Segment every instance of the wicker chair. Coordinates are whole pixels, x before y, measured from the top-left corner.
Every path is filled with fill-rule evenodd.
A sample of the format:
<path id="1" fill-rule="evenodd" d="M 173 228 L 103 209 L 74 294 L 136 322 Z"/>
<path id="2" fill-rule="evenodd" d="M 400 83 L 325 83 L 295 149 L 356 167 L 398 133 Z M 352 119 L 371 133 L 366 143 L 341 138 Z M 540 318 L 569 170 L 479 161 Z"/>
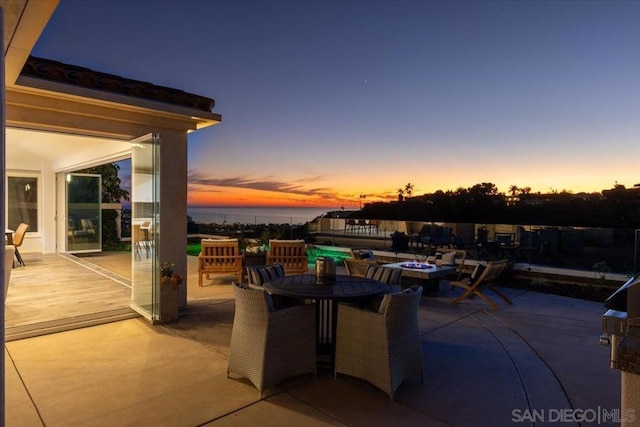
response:
<path id="1" fill-rule="evenodd" d="M 401 291 L 401 281 L 403 270 L 400 268 L 396 268 L 370 265 L 367 269 L 364 277 L 372 279 L 377 280 L 386 284 L 389 286 L 388 292 L 392 293 Z"/>
<path id="2" fill-rule="evenodd" d="M 344 259 L 344 264 L 347 274 L 354 276 L 361 277 L 365 277 L 366 272 L 369 266 L 376 266 L 378 265 L 377 261 L 373 260 L 369 260 L 349 259 Z"/>
<path id="3" fill-rule="evenodd" d="M 248 281 L 248 287 L 254 289 L 263 290 L 264 283 L 286 276 L 285 275 L 284 267 L 279 264 L 268 266 L 247 266 L 246 268 Z M 272 295 L 271 296 L 275 309 L 297 305 L 304 302 L 278 295 Z"/>
<path id="4" fill-rule="evenodd" d="M 315 306 L 311 304 L 277 310 L 273 309 L 270 296 L 266 291 L 249 288 L 233 282 L 235 301 L 235 313 L 230 345 L 227 374 L 233 373 L 249 380 L 260 392 L 262 399 L 263 391 L 287 377 L 311 373 L 316 374 L 316 353 Z"/>
<path id="5" fill-rule="evenodd" d="M 286 274 L 304 274 L 308 272 L 308 258 L 306 252 L 306 246 L 304 240 L 279 240 L 273 239 L 269 241 L 269 249 L 267 255 L 267 264 L 271 265 L 276 264 L 280 264 L 284 266 Z"/>
<path id="6" fill-rule="evenodd" d="M 285 275 L 284 267 L 280 264 L 276 264 L 269 266 L 247 266 L 246 269 L 247 273 L 248 285 L 251 288 L 262 290 L 264 283 L 279 278 L 284 277 Z"/>
<path id="7" fill-rule="evenodd" d="M 395 392 L 403 381 L 414 376 L 419 376 L 423 380 L 422 356 L 417 312 L 423 287 L 414 286 L 402 292 L 386 295 L 378 313 L 356 308 L 342 303 L 338 305 L 336 343 L 335 368 L 334 375 L 344 374 L 366 380 L 385 392 L 393 400 Z"/>
<path id="8" fill-rule="evenodd" d="M 198 257 L 199 265 L 198 270 L 199 286 L 203 286 L 203 275 L 209 280 L 211 274 L 218 273 L 233 273 L 237 275 L 238 281 L 242 281 L 243 275 L 242 256 L 239 250 L 238 238 L 233 239 L 201 239 L 201 251 Z"/>

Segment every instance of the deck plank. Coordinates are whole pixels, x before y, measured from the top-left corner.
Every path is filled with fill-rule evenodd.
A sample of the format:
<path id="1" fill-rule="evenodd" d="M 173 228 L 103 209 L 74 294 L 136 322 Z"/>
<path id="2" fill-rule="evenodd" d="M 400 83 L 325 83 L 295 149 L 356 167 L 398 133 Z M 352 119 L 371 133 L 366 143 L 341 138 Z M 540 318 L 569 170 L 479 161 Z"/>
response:
<path id="1" fill-rule="evenodd" d="M 100 271 L 84 260 L 70 255 L 48 254 L 25 254 L 26 266 L 16 266 L 12 271 L 5 307 L 5 331 L 8 337 L 13 328 L 24 328 L 32 324 L 35 328 L 43 324 L 100 313 L 105 313 L 129 308 L 131 297 L 131 287 L 130 278 L 104 270 Z"/>

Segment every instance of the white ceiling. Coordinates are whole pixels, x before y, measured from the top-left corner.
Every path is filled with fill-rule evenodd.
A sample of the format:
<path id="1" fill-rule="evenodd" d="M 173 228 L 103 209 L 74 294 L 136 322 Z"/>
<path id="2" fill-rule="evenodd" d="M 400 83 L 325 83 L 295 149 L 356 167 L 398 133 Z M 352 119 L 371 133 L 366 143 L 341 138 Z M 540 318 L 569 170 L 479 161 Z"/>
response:
<path id="1" fill-rule="evenodd" d="M 124 141 L 67 134 L 12 128 L 6 128 L 6 156 L 8 169 L 17 168 L 26 162 L 43 161 L 51 163 L 53 171 L 71 170 L 130 157 L 131 146 L 128 141 Z"/>

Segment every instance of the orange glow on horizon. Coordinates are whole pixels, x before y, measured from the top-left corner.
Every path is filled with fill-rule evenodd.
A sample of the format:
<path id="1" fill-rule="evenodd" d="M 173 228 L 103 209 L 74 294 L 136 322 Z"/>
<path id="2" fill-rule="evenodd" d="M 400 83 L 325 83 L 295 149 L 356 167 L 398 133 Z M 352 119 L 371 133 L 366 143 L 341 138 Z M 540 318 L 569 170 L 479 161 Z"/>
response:
<path id="1" fill-rule="evenodd" d="M 398 189 L 403 188 L 408 181 L 395 187 L 377 188 L 370 182 L 358 189 L 351 187 L 341 186 L 340 191 L 336 190 L 325 191 L 321 194 L 315 194 L 311 191 L 307 195 L 303 190 L 299 193 L 290 193 L 243 188 L 194 185 L 189 185 L 187 202 L 189 206 L 246 207 L 280 207 L 319 208 L 331 210 L 348 209 L 357 209 L 369 203 L 380 202 L 387 202 L 397 200 Z M 497 187 L 499 192 L 508 195 L 513 184 L 519 187 L 529 186 L 532 193 L 540 193 L 545 194 L 556 191 L 568 191 L 575 194 L 582 192 L 593 193 L 612 188 L 614 184 L 602 185 L 598 190 L 587 190 L 585 183 L 589 186 L 598 186 L 597 179 L 588 182 L 565 179 L 577 188 L 584 187 L 576 190 L 564 187 L 549 186 L 545 188 L 539 188 L 546 184 L 543 177 L 536 179 L 528 177 L 518 182 L 514 181 L 509 184 L 495 180 L 469 180 L 473 183 L 447 184 L 431 180 L 429 185 L 420 185 L 418 181 L 410 181 L 414 186 L 412 197 L 435 193 L 437 191 L 455 191 L 460 188 L 469 188 L 484 182 L 493 182 Z M 527 181 L 533 185 L 525 184 Z M 633 184 L 626 187 L 632 188 Z"/>
<path id="2" fill-rule="evenodd" d="M 359 198 L 352 199 L 338 194 L 333 197 L 308 196 L 297 194 L 292 194 L 246 189 L 230 188 L 217 188 L 210 190 L 195 190 L 190 189 L 188 192 L 187 205 L 192 206 L 248 207 L 293 207 L 324 208 L 332 210 L 336 210 L 341 208 L 352 209 L 359 207 Z"/>

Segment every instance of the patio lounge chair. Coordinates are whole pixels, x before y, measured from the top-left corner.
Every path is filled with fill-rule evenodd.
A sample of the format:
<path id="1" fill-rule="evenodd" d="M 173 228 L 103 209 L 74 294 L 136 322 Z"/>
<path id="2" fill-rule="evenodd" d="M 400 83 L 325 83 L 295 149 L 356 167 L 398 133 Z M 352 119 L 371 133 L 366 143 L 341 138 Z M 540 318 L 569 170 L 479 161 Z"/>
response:
<path id="1" fill-rule="evenodd" d="M 343 303 L 338 304 L 335 366 L 334 375 L 344 374 L 366 380 L 385 392 L 393 400 L 395 392 L 404 380 L 418 375 L 423 380 L 422 356 L 418 322 L 418 308 L 423 287 L 414 286 L 404 291 L 386 295 L 378 312 L 359 309 Z"/>
<path id="2" fill-rule="evenodd" d="M 209 280 L 211 274 L 218 273 L 234 273 L 238 276 L 238 281 L 242 281 L 243 275 L 242 256 L 239 250 L 238 239 L 201 239 L 201 251 L 198 257 L 199 266 L 198 268 L 199 286 L 203 286 L 203 275 Z"/>
<path id="3" fill-rule="evenodd" d="M 474 295 L 477 295 L 490 305 L 493 310 L 498 310 L 498 305 L 482 292 L 489 289 L 503 299 L 508 304 L 514 304 L 511 300 L 494 286 L 494 281 L 498 278 L 505 268 L 507 264 L 507 260 L 501 260 L 499 261 L 493 261 L 489 262 L 482 272 L 471 277 L 458 281 L 451 281 L 450 284 L 464 289 L 464 293 L 452 301 L 453 304 L 458 304 L 463 300 Z"/>
<path id="4" fill-rule="evenodd" d="M 306 246 L 304 240 L 278 240 L 274 239 L 269 241 L 269 249 L 267 255 L 267 264 L 271 265 L 276 264 L 280 264 L 284 266 L 285 274 L 304 274 L 308 272 L 308 258 L 306 252 Z"/>
<path id="5" fill-rule="evenodd" d="M 235 312 L 229 352 L 227 375 L 234 373 L 249 380 L 260 391 L 261 399 L 265 389 L 288 377 L 311 373 L 316 373 L 315 305 L 310 304 L 274 310 L 270 295 L 266 291 L 249 288 L 234 282 L 232 283 L 235 297 Z"/>

